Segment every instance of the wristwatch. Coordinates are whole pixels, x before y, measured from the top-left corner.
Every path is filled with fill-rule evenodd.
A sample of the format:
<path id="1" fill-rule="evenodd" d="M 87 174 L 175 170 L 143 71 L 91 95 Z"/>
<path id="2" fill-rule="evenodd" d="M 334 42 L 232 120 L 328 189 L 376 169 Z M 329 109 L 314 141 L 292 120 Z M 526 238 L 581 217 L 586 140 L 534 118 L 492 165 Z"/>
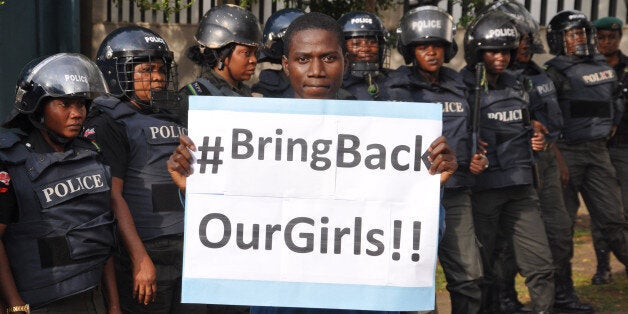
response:
<path id="1" fill-rule="evenodd" d="M 30 309 L 29 304 L 24 304 L 26 305 L 15 306 L 7 307 L 6 309 L 6 313 L 13 313 L 20 312 L 24 312 L 28 314 L 30 313 Z"/>

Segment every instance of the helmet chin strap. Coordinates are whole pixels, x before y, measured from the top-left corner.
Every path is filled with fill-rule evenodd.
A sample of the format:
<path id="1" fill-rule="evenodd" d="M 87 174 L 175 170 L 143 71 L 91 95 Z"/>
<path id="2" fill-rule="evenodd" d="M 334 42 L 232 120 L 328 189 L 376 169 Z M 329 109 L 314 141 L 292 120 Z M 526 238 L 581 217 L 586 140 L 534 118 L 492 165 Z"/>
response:
<path id="1" fill-rule="evenodd" d="M 48 136 L 52 142 L 58 145 L 64 146 L 73 140 L 73 138 L 64 137 L 52 131 L 45 127 L 44 120 L 44 116 L 37 114 L 32 114 L 28 116 L 28 117 L 33 126 L 38 129 L 45 132 Z"/>

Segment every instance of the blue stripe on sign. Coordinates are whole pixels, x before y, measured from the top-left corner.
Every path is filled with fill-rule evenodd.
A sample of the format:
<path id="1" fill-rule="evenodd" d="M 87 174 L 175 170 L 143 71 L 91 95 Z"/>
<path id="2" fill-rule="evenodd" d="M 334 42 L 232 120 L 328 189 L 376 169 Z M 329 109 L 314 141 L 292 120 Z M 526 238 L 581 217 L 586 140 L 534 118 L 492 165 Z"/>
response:
<path id="1" fill-rule="evenodd" d="M 390 102 L 343 100 L 294 99 L 274 98 L 229 97 L 220 96 L 189 96 L 189 110 L 219 110 L 249 112 L 274 113 L 323 115 L 366 116 L 413 119 L 442 120 L 442 108 L 441 104 L 408 102 Z"/>
<path id="2" fill-rule="evenodd" d="M 396 311 L 421 311 L 433 309 L 435 300 L 435 292 L 433 287 L 400 287 L 336 284 L 306 283 L 263 281 L 206 279 L 200 278 L 183 278 L 182 285 L 182 303 L 249 305 L 254 306 L 272 306 L 318 308 L 329 308 Z"/>

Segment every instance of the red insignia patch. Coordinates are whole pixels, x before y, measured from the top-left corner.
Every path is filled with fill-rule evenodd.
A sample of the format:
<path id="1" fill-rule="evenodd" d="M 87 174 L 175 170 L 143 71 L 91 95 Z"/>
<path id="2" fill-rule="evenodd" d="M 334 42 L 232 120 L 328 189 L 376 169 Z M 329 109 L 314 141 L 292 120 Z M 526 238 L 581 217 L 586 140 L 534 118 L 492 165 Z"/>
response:
<path id="1" fill-rule="evenodd" d="M 5 171 L 0 171 L 0 182 L 7 186 L 9 185 L 10 181 L 10 175 Z"/>
<path id="2" fill-rule="evenodd" d="M 83 135 L 84 137 L 88 137 L 95 134 L 95 132 L 94 128 L 90 128 L 85 130 Z"/>
<path id="3" fill-rule="evenodd" d="M 4 193 L 8 191 L 8 187 L 10 183 L 10 175 L 5 171 L 0 171 L 0 183 L 1 183 L 6 187 L 0 187 L 0 193 Z"/>

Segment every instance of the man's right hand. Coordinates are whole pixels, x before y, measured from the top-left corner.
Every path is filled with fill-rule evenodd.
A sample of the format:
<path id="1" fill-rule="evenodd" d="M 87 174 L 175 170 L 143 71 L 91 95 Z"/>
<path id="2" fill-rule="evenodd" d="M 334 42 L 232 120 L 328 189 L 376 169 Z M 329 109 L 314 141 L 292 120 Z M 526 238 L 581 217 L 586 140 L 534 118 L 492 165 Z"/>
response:
<path id="1" fill-rule="evenodd" d="M 186 135 L 180 135 L 179 140 L 180 144 L 175 149 L 167 162 L 167 168 L 174 183 L 183 191 L 185 191 L 186 185 L 186 178 L 193 173 L 192 165 L 193 161 L 192 155 L 189 151 L 196 151 L 195 143 Z"/>

